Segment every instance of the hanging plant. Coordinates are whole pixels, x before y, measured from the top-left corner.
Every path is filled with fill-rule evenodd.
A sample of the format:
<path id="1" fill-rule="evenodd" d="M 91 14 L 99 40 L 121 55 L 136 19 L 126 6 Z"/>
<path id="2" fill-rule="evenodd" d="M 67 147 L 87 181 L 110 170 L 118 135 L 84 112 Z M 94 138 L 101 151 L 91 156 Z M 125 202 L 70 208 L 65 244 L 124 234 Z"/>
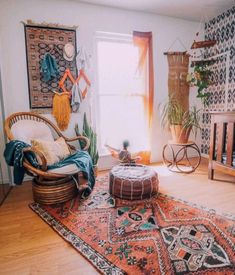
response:
<path id="1" fill-rule="evenodd" d="M 208 87 L 208 86 L 212 84 L 210 80 L 211 79 L 212 71 L 211 71 L 206 63 L 199 63 L 201 64 L 197 64 L 194 66 L 194 70 L 193 72 L 188 74 L 187 77 L 187 81 L 190 85 L 191 86 L 195 86 L 198 88 L 197 93 L 198 91 L 197 97 L 201 99 L 204 105 L 208 105 L 207 100 L 211 93 L 205 91 Z"/>

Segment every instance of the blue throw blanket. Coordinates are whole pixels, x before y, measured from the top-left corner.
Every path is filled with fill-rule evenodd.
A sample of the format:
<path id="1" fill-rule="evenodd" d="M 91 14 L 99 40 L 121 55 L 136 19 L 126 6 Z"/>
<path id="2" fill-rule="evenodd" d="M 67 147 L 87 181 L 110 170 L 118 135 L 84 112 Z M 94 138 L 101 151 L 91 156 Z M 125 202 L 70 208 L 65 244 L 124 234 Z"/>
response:
<path id="1" fill-rule="evenodd" d="M 4 156 L 7 164 L 14 167 L 13 171 L 14 177 L 14 183 L 18 185 L 22 184 L 25 173 L 25 169 L 23 166 L 23 161 L 24 157 L 29 161 L 31 165 L 37 168 L 39 167 L 35 154 L 31 152 L 27 152 L 23 153 L 24 148 L 30 147 L 30 145 L 24 142 L 17 140 L 13 140 L 6 144 L 6 147 L 4 151 Z M 83 175 L 88 181 L 88 187 L 82 192 L 82 197 L 87 197 L 91 192 L 93 188 L 95 183 L 95 179 L 92 161 L 88 152 L 84 151 L 78 151 L 63 160 L 55 164 L 47 167 L 50 169 L 59 168 L 71 164 L 75 164 L 82 171 Z"/>
<path id="2" fill-rule="evenodd" d="M 87 188 L 83 191 L 81 196 L 84 198 L 85 197 L 89 196 L 93 188 L 95 183 L 95 179 L 92 161 L 90 156 L 88 152 L 86 151 L 76 151 L 76 152 L 64 159 L 59 162 L 54 164 L 55 165 L 48 166 L 48 169 L 53 169 L 62 167 L 71 164 L 76 164 L 76 165 L 80 170 L 83 174 L 83 177 L 88 180 L 88 184 Z"/>
<path id="3" fill-rule="evenodd" d="M 4 152 L 4 156 L 7 163 L 9 165 L 14 167 L 13 171 L 14 181 L 15 185 L 20 185 L 23 181 L 23 180 L 25 173 L 25 169 L 23 166 L 23 159 L 24 157 L 30 162 L 32 166 L 37 167 L 39 167 L 36 157 L 34 153 L 30 152 L 23 153 L 23 149 L 28 147 L 32 147 L 30 145 L 24 142 L 17 140 L 13 140 L 6 144 L 6 146 Z"/>

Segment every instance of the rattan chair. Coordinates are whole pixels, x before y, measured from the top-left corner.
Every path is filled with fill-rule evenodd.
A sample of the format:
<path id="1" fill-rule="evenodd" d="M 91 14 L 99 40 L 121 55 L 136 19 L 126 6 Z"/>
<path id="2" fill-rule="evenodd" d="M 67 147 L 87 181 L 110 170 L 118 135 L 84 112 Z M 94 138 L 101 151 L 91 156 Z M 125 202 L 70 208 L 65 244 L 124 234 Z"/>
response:
<path id="1" fill-rule="evenodd" d="M 75 171 L 68 173 L 53 172 L 53 170 L 48 170 L 47 166 L 47 162 L 43 154 L 39 151 L 32 147 L 24 148 L 24 152 L 34 152 L 41 160 L 42 165 L 38 168 L 33 167 L 25 158 L 23 161 L 23 165 L 28 175 L 33 176 L 33 192 L 34 200 L 41 203 L 48 204 L 52 204 L 66 201 L 77 195 L 78 191 L 76 181 L 73 180 L 76 178 L 78 182 L 79 171 Z M 10 141 L 12 140 L 19 139 L 14 134 L 12 128 L 20 121 L 31 121 L 30 123 L 35 126 L 39 125 L 38 122 L 42 123 L 48 126 L 54 138 L 63 137 L 66 142 L 72 151 L 77 149 L 69 143 L 80 139 L 84 140 L 86 144 L 83 150 L 88 150 L 90 143 L 89 139 L 83 136 L 76 136 L 72 138 L 65 137 L 61 132 L 58 127 L 54 125 L 51 121 L 44 117 L 40 115 L 34 113 L 28 112 L 19 112 L 11 115 L 6 119 L 5 124 L 5 131 L 7 136 Z M 22 133 L 25 129 L 21 126 Z M 57 171 L 59 169 L 54 169 Z"/>

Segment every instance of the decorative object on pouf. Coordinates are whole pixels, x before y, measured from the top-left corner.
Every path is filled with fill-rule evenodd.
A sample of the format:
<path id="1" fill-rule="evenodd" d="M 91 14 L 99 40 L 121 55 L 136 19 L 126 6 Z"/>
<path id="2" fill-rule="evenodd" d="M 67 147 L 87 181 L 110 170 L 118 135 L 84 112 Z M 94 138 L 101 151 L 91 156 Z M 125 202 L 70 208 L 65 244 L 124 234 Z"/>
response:
<path id="1" fill-rule="evenodd" d="M 133 200 L 140 200 L 150 198 L 154 195 L 156 195 L 158 191 L 158 186 L 159 182 L 157 173 L 154 170 L 147 166 L 142 165 L 130 164 L 123 164 L 114 166 L 110 172 L 109 187 L 110 194 L 111 194 L 122 199 Z"/>
<path id="2" fill-rule="evenodd" d="M 130 144 L 128 140 L 124 140 L 123 143 L 123 149 L 121 150 L 114 148 L 106 144 L 105 147 L 110 151 L 112 156 L 120 161 L 120 163 L 124 163 L 122 164 L 129 163 L 136 163 L 136 162 L 141 160 L 141 158 L 140 156 L 132 157 L 131 153 L 127 150 Z"/>
<path id="3" fill-rule="evenodd" d="M 186 79 L 188 72 L 189 60 L 189 56 L 186 51 L 184 52 L 169 52 L 163 53 L 167 55 L 169 69 L 168 76 L 168 93 L 171 97 L 173 93 L 176 101 L 180 102 L 181 106 L 184 111 L 188 111 L 189 107 L 189 86 L 186 80 Z"/>
<path id="4" fill-rule="evenodd" d="M 130 145 L 128 140 L 124 140 L 126 141 L 123 141 L 123 148 L 118 154 L 118 155 L 120 162 L 125 163 L 129 163 L 135 161 L 131 159 L 131 154 L 127 149 L 129 146 Z"/>
<path id="5" fill-rule="evenodd" d="M 90 154 L 92 161 L 96 177 L 97 175 L 98 169 L 97 165 L 99 157 L 99 155 L 97 147 L 97 135 L 92 128 L 88 123 L 86 113 L 84 113 L 83 124 L 83 130 L 82 135 L 86 137 L 90 140 L 90 145 L 88 149 L 88 153 Z M 75 132 L 77 136 L 81 135 L 79 129 L 78 124 L 76 124 L 75 127 Z M 82 141 L 84 140 L 79 140 L 79 143 L 82 150 L 86 144 Z"/>

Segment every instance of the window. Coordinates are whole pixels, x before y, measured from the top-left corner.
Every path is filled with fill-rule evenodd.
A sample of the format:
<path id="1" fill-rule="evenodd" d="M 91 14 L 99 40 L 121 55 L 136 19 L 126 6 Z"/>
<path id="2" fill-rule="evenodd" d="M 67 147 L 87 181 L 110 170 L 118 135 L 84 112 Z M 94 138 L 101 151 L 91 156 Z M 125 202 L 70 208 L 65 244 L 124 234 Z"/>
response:
<path id="1" fill-rule="evenodd" d="M 107 153 L 105 145 L 107 144 L 117 149 L 121 149 L 123 141 L 126 139 L 130 141 L 130 152 L 136 152 L 143 151 L 149 148 L 148 131 L 148 123 L 145 110 L 146 98 L 145 92 L 146 82 L 146 74 L 140 74 L 138 70 L 139 56 L 139 49 L 133 44 L 132 37 L 128 36 L 105 34 L 97 36 L 97 75 L 98 89 L 97 93 L 98 121 L 99 147 L 101 155 Z"/>

